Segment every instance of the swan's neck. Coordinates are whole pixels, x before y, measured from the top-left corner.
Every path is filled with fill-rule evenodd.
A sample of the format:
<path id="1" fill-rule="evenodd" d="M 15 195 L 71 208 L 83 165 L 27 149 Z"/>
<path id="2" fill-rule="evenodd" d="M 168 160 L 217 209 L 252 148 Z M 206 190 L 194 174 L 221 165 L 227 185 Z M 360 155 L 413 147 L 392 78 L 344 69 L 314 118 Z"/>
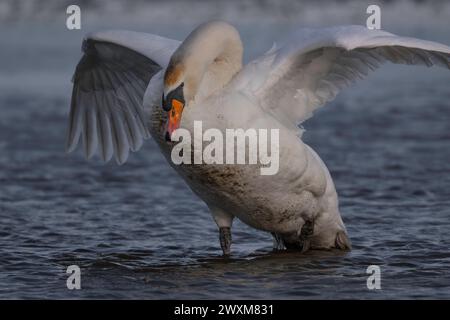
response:
<path id="1" fill-rule="evenodd" d="M 224 22 L 209 22 L 200 26 L 193 31 L 179 47 L 172 57 L 171 62 L 181 61 L 184 68 L 185 80 L 185 85 L 190 96 L 185 100 L 200 100 L 205 98 L 223 88 L 242 67 L 243 46 L 238 31 L 232 26 Z"/>

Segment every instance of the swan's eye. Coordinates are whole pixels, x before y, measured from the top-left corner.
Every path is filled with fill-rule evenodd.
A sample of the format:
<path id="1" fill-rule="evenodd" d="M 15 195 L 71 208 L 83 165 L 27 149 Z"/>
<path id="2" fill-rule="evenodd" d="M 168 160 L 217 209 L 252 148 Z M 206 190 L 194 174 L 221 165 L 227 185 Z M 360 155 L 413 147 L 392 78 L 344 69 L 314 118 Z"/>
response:
<path id="1" fill-rule="evenodd" d="M 164 110 L 169 112 L 172 108 L 173 100 L 177 100 L 184 105 L 185 102 L 184 97 L 183 86 L 184 88 L 184 83 L 181 83 L 177 88 L 171 91 L 164 98 L 164 94 L 163 93 L 162 104 Z"/>

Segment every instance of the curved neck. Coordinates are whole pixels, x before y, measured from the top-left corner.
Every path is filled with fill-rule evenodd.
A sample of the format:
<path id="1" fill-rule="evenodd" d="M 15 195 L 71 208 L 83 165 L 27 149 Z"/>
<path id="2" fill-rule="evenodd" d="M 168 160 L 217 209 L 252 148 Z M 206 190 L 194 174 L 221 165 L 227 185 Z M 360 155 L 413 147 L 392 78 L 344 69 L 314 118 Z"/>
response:
<path id="1" fill-rule="evenodd" d="M 170 64 L 175 63 L 183 65 L 185 80 L 185 87 L 188 94 L 187 101 L 194 99 L 199 99 L 207 97 L 225 86 L 242 67 L 243 46 L 238 31 L 232 26 L 224 22 L 215 21 L 203 24 L 198 27 L 189 35 L 172 56 Z"/>

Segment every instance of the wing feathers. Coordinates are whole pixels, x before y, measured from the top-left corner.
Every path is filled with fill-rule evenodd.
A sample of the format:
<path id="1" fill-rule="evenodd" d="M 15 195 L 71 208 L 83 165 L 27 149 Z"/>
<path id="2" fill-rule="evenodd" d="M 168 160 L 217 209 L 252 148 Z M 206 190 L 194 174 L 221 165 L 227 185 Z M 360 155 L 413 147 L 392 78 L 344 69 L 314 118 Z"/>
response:
<path id="1" fill-rule="evenodd" d="M 130 151 L 136 151 L 140 149 L 144 140 L 150 137 L 147 122 L 143 108 L 143 97 L 150 79 L 166 65 L 160 65 L 169 61 L 170 56 L 178 45 L 178 41 L 141 33 L 121 31 L 111 31 L 91 35 L 83 41 L 83 47 L 84 54 L 77 66 L 73 78 L 73 87 L 66 143 L 66 151 L 71 152 L 76 148 L 80 135 L 82 136 L 84 153 L 87 158 L 91 158 L 98 148 L 100 156 L 103 161 L 109 161 L 114 154 L 117 162 L 122 165 L 127 159 Z"/>
<path id="2" fill-rule="evenodd" d="M 111 127 L 110 120 L 109 111 L 105 112 L 100 112 L 97 108 L 97 131 L 99 143 L 101 159 L 105 162 L 107 162 L 112 158 L 113 154 L 113 148 L 111 132 Z M 96 105 L 103 103 L 104 97 L 100 96 L 96 92 Z"/>
<path id="3" fill-rule="evenodd" d="M 97 124 L 95 112 L 95 108 L 90 106 L 95 105 L 95 102 L 93 92 L 85 96 L 85 106 L 83 112 L 83 141 L 84 151 L 86 158 L 90 159 L 93 155 L 97 147 L 97 129 L 96 124 Z M 84 102 L 83 100 L 80 102 Z"/>
<path id="4" fill-rule="evenodd" d="M 82 109 L 77 107 L 77 99 L 79 88 L 75 86 L 72 91 L 71 106 L 69 118 L 69 127 L 67 132 L 66 147 L 66 152 L 72 152 L 75 148 L 78 143 L 81 132 L 81 122 L 82 124 L 81 115 L 82 117 L 81 110 Z"/>
<path id="5" fill-rule="evenodd" d="M 275 116 L 287 126 L 297 125 L 310 117 L 313 111 L 327 102 L 335 98 L 338 93 L 358 79 L 362 79 L 386 61 L 403 64 L 431 66 L 436 65 L 445 67 L 450 69 L 450 47 L 437 43 L 411 38 L 399 37 L 381 30 L 372 30 L 359 26 L 350 26 L 320 29 L 304 29 L 291 36 L 287 44 L 271 53 L 262 57 L 246 66 L 235 82 L 236 86 L 251 88 L 252 93 L 256 96 L 261 106 Z"/>

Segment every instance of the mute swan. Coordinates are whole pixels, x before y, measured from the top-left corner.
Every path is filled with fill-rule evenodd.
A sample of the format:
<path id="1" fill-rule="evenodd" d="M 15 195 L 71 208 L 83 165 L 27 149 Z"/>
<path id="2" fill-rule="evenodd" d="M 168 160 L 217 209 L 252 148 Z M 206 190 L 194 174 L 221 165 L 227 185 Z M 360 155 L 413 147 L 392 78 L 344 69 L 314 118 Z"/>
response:
<path id="1" fill-rule="evenodd" d="M 66 148 L 67 152 L 74 150 L 81 134 L 86 157 L 90 159 L 98 148 L 103 161 L 109 161 L 114 154 L 117 162 L 122 165 L 127 159 L 130 150 L 136 152 L 150 135 L 155 139 L 166 158 L 199 197 L 206 202 L 219 229 L 219 238 L 224 255 L 230 254 L 232 221 L 236 217 L 252 227 L 269 232 L 273 235 L 275 248 L 320 249 L 351 249 L 351 244 L 338 208 L 338 200 L 333 181 L 327 168 L 316 153 L 301 140 L 301 130 L 298 125 L 310 117 L 314 110 L 333 99 L 339 91 L 386 61 L 405 64 L 438 65 L 450 68 L 450 47 L 441 44 L 412 38 L 401 37 L 379 30 L 369 30 L 361 26 L 347 26 L 318 29 L 299 29 L 291 35 L 284 46 L 273 49 L 242 67 L 243 48 L 238 31 L 226 22 L 212 21 L 200 25 L 182 42 L 144 33 L 125 31 L 108 31 L 89 34 L 83 42 L 84 55 L 75 70 Z M 191 131 L 193 120 L 201 120 L 204 126 L 210 128 L 279 128 L 279 172 L 272 176 L 260 175 L 256 165 L 176 165 L 171 161 L 170 154 L 174 144 L 170 141 L 173 131 L 180 127 Z"/>

